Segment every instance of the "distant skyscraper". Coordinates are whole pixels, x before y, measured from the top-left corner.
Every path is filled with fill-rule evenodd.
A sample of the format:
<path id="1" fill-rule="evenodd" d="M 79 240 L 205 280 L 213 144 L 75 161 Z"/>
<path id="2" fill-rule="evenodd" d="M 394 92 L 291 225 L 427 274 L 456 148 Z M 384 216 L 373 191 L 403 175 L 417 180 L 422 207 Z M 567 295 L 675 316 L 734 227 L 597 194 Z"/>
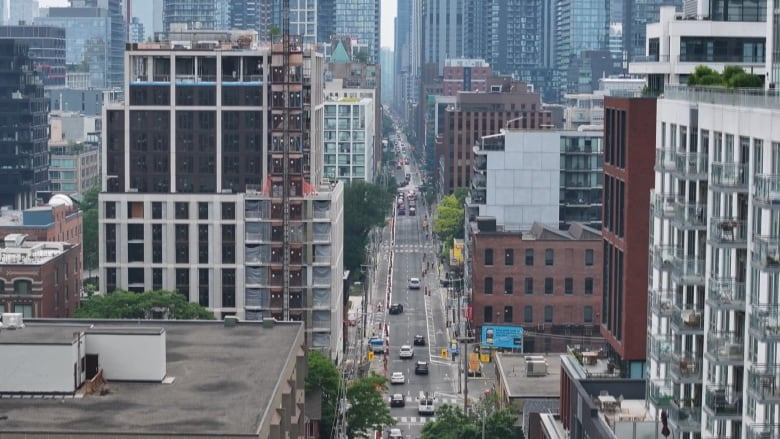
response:
<path id="1" fill-rule="evenodd" d="M 444 2 L 422 2 L 422 60 L 422 64 L 434 63 L 438 65 L 439 74 L 443 72 L 444 60 L 448 58 L 461 58 L 463 54 L 463 0 L 451 0 Z"/>
<path id="2" fill-rule="evenodd" d="M 259 30 L 260 18 L 260 11 L 262 0 L 233 0 L 230 2 L 229 19 L 229 29 L 255 30 Z"/>
<path id="3" fill-rule="evenodd" d="M 679 9 L 682 7 L 682 0 L 627 0 L 623 2 L 609 2 L 612 3 L 623 3 L 623 49 L 626 53 L 629 62 L 633 57 L 645 55 L 646 33 L 646 28 L 647 24 L 659 22 L 660 7 L 664 5 L 672 5 Z"/>
<path id="4" fill-rule="evenodd" d="M 130 42 L 141 42 L 145 41 L 145 28 L 143 24 L 138 17 L 133 17 L 130 23 L 129 36 Z"/>
<path id="5" fill-rule="evenodd" d="M 409 43 L 410 39 L 412 0 L 398 0 L 395 24 L 394 58 L 395 56 L 394 66 L 393 103 L 397 113 L 401 113 L 406 97 L 405 91 L 407 77 L 409 73 L 410 57 L 411 48 Z"/>
<path id="6" fill-rule="evenodd" d="M 12 39 L 18 42 L 27 44 L 29 48 L 29 55 L 43 82 L 44 86 L 64 86 L 66 82 L 66 34 L 65 29 L 57 27 L 34 25 L 29 24 L 22 26 L 17 25 L 7 26 L 0 26 L 0 39 Z"/>
<path id="7" fill-rule="evenodd" d="M 228 27 L 227 19 L 228 15 L 227 10 L 229 3 L 225 0 L 163 0 L 163 31 L 166 32 L 181 26 L 186 26 L 187 29 L 207 29 L 222 30 Z"/>
<path id="8" fill-rule="evenodd" d="M 559 100 L 567 90 L 567 76 L 571 64 L 580 58 L 583 51 L 594 50 L 606 50 L 608 43 L 608 26 L 609 8 L 607 0 L 556 0 L 555 53 L 555 65 L 554 78 Z"/>
<path id="9" fill-rule="evenodd" d="M 330 41 L 332 36 L 337 35 L 336 26 L 336 5 L 339 0 L 317 0 L 317 41 L 322 43 Z"/>
<path id="10" fill-rule="evenodd" d="M 318 0 L 289 0 L 289 33 L 293 35 L 302 35 L 304 44 L 313 44 L 317 42 L 318 31 L 317 30 L 317 20 Z M 281 11 L 281 5 L 279 5 L 279 14 L 280 18 L 278 27 L 281 29 L 281 15 L 283 15 L 283 11 Z M 280 0 L 275 0 L 280 4 Z"/>
<path id="11" fill-rule="evenodd" d="M 336 35 L 349 36 L 357 39 L 358 43 L 365 44 L 368 48 L 368 63 L 379 63 L 380 36 L 380 0 L 335 0 L 335 31 Z"/>
<path id="12" fill-rule="evenodd" d="M 34 18 L 38 16 L 39 6 L 38 1 L 34 0 L 11 0 L 9 4 L 9 24 L 17 25 L 20 22 L 24 22 L 27 24 L 31 24 Z"/>
<path id="13" fill-rule="evenodd" d="M 393 100 L 394 74 L 395 70 L 394 65 L 395 58 L 394 53 L 391 48 L 383 47 L 380 51 L 381 81 L 382 87 L 381 96 L 381 100 L 383 104 L 391 105 Z"/>

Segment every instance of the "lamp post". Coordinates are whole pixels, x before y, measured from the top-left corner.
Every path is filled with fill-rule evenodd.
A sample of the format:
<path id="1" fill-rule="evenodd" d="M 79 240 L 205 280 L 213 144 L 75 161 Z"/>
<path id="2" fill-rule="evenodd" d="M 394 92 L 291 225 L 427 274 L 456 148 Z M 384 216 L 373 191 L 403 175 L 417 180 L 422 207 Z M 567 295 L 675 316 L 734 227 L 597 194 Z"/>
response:
<path id="1" fill-rule="evenodd" d="M 473 337 L 461 337 L 457 340 L 463 344 L 463 351 L 461 354 L 463 358 L 463 364 L 461 368 L 459 368 L 459 372 L 466 371 L 463 374 L 463 384 L 464 406 L 464 413 L 468 414 L 468 348 L 468 344 L 473 341 Z M 460 376 L 459 378 L 459 384 L 460 382 Z"/>

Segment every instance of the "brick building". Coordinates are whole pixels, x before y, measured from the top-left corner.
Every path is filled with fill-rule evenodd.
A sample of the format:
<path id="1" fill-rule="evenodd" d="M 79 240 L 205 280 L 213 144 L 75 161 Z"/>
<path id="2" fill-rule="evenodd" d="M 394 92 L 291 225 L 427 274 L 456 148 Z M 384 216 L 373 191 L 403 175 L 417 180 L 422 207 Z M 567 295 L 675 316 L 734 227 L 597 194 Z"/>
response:
<path id="1" fill-rule="evenodd" d="M 497 226 L 494 218 L 480 217 L 472 227 L 471 243 L 472 249 L 472 313 L 476 334 L 480 334 L 483 324 L 524 326 L 524 352 L 563 352 L 567 344 L 578 343 L 577 337 L 598 336 L 602 283 L 602 240 L 598 231 L 575 223 L 566 232 L 536 223 L 527 231 L 507 231 Z"/>
<path id="2" fill-rule="evenodd" d="M 529 92 L 527 84 L 523 82 L 517 82 L 507 77 L 494 77 L 487 80 L 486 93 L 474 92 L 459 92 L 454 104 L 448 107 L 444 115 L 444 123 L 441 129 L 443 135 L 436 142 L 436 164 L 438 168 L 438 177 L 444 193 L 452 193 L 456 188 L 469 188 L 472 172 L 473 147 L 481 137 L 499 133 L 502 128 L 538 129 L 543 128 L 553 128 L 553 116 L 551 111 L 543 109 L 539 94 Z"/>
<path id="3" fill-rule="evenodd" d="M 0 251 L 0 311 L 22 313 L 24 317 L 45 318 L 58 318 L 71 317 L 79 302 L 81 286 L 81 267 L 79 261 L 81 257 L 81 245 L 64 242 L 51 242 L 30 240 L 26 234 L 9 234 L 4 237 Z"/>
<path id="4" fill-rule="evenodd" d="M 604 247 L 604 284 L 601 327 L 601 333 L 609 343 L 609 354 L 628 378 L 644 378 L 646 352 L 648 263 L 649 216 L 645 214 L 628 215 L 627 212 L 644 212 L 650 202 L 650 191 L 654 186 L 656 98 L 623 98 L 605 97 L 604 155 L 603 168 L 604 175 L 603 216 L 602 232 Z"/>
<path id="5" fill-rule="evenodd" d="M 460 59 L 446 59 L 443 70 L 443 94 L 446 96 L 455 96 L 461 91 L 485 92 L 486 90 L 488 79 L 493 76 L 491 66 L 482 59 Z"/>

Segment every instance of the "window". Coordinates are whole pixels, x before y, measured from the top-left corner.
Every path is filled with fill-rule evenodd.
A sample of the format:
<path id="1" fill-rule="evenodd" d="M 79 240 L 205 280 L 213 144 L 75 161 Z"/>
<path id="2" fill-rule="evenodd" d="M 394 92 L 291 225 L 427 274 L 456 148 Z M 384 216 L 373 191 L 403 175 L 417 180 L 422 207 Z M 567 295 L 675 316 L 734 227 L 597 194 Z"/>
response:
<path id="1" fill-rule="evenodd" d="M 588 266 L 592 266 L 594 263 L 594 251 L 591 249 L 587 249 L 585 252 L 585 265 Z"/>
<path id="2" fill-rule="evenodd" d="M 14 286 L 14 295 L 28 295 L 32 293 L 32 282 L 29 280 L 15 280 L 13 284 Z"/>
<path id="3" fill-rule="evenodd" d="M 524 308 L 524 322 L 529 323 L 533 322 L 533 306 L 527 304 Z"/>
<path id="4" fill-rule="evenodd" d="M 116 203 L 114 202 L 106 202 L 104 203 L 105 211 L 105 218 L 109 219 L 113 219 L 116 218 Z"/>
<path id="5" fill-rule="evenodd" d="M 231 220 L 235 219 L 235 207 L 234 203 L 222 203 L 222 219 L 227 220 Z"/>
<path id="6" fill-rule="evenodd" d="M 175 202 L 175 219 L 189 219 L 189 204 L 186 202 Z"/>
<path id="7" fill-rule="evenodd" d="M 528 266 L 533 266 L 534 264 L 534 250 L 532 249 L 526 249 L 525 252 L 525 265 Z"/>
<path id="8" fill-rule="evenodd" d="M 573 294 L 573 278 L 565 278 L 565 294 L 569 295 Z"/>
<path id="9" fill-rule="evenodd" d="M 487 266 L 492 266 L 493 264 L 493 249 L 485 249 L 484 254 L 484 264 Z"/>
<path id="10" fill-rule="evenodd" d="M 545 265 L 548 266 L 552 266 L 554 263 L 554 253 L 553 249 L 546 249 L 545 252 Z"/>
<path id="11" fill-rule="evenodd" d="M 553 279 L 549 277 L 545 279 L 545 294 L 553 294 Z"/>
<path id="12" fill-rule="evenodd" d="M 534 283 L 533 278 L 529 277 L 525 277 L 525 294 L 530 295 L 534 294 L 533 293 Z"/>
<path id="13" fill-rule="evenodd" d="M 198 218 L 202 220 L 205 220 L 209 219 L 209 203 L 205 202 L 198 202 Z"/>
<path id="14" fill-rule="evenodd" d="M 587 277 L 589 278 L 585 278 L 585 282 L 584 291 L 585 295 L 592 295 L 593 293 L 593 278 Z"/>
<path id="15" fill-rule="evenodd" d="M 505 252 L 505 265 L 508 266 L 512 266 L 514 262 L 514 250 L 512 249 L 506 249 Z"/>
<path id="16" fill-rule="evenodd" d="M 504 309 L 504 323 L 511 323 L 513 320 L 513 310 L 512 306 L 505 306 Z"/>
<path id="17" fill-rule="evenodd" d="M 484 294 L 488 295 L 493 294 L 493 278 L 491 277 L 486 277 L 484 280 Z"/>
<path id="18" fill-rule="evenodd" d="M 33 310 L 32 305 L 28 304 L 14 304 L 14 312 L 17 313 L 21 313 L 23 316 L 23 318 L 32 318 L 33 316 Z"/>
<path id="19" fill-rule="evenodd" d="M 584 322 L 587 323 L 592 323 L 593 321 L 593 310 L 592 306 L 585 306 L 584 309 Z"/>
<path id="20" fill-rule="evenodd" d="M 163 215 L 163 206 L 162 202 L 152 202 L 152 219 L 162 219 Z"/>
<path id="21" fill-rule="evenodd" d="M 504 283 L 504 293 L 507 294 L 513 294 L 513 278 L 509 277 L 506 277 Z"/>
<path id="22" fill-rule="evenodd" d="M 493 315 L 492 317 L 493 310 L 492 306 L 485 306 L 483 310 L 483 319 L 485 323 L 491 323 L 493 320 Z"/>
<path id="23" fill-rule="evenodd" d="M 552 323 L 553 321 L 553 308 L 551 305 L 547 305 L 544 309 L 544 322 L 547 323 Z"/>

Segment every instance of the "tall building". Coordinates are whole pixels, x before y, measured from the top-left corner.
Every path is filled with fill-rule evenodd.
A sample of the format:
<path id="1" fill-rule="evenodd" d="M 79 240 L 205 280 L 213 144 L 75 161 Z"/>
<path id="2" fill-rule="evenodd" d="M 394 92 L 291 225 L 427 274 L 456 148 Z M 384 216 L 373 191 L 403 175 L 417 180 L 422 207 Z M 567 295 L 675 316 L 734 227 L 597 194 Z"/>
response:
<path id="1" fill-rule="evenodd" d="M 395 28 L 394 39 L 394 53 L 395 59 L 394 64 L 393 107 L 396 113 L 402 115 L 407 97 L 407 84 L 410 73 L 410 61 L 412 48 L 410 42 L 410 35 L 412 20 L 412 4 L 413 0 L 397 0 L 396 18 L 394 24 Z"/>
<path id="2" fill-rule="evenodd" d="M 146 34 L 144 25 L 138 17 L 132 17 L 129 26 L 129 42 L 142 42 L 146 40 Z"/>
<path id="3" fill-rule="evenodd" d="M 227 22 L 220 21 L 220 12 L 223 8 L 221 0 L 163 0 L 163 32 L 200 29 L 205 30 L 223 30 L 227 28 Z"/>
<path id="4" fill-rule="evenodd" d="M 11 0 L 8 5 L 8 24 L 12 25 L 25 24 L 31 24 L 36 17 L 38 17 L 39 9 L 39 3 L 35 0 Z"/>
<path id="5" fill-rule="evenodd" d="M 568 89 L 569 83 L 566 77 L 571 65 L 579 60 L 583 51 L 606 50 L 608 45 L 609 2 L 605 0 L 556 0 L 555 7 L 556 12 L 554 49 L 555 53 L 555 69 L 553 78 L 558 92 L 557 99 L 561 99 L 564 93 L 578 91 Z"/>
<path id="6" fill-rule="evenodd" d="M 602 230 L 604 254 L 604 281 L 603 302 L 601 308 L 601 333 L 609 344 L 607 355 L 616 365 L 626 378 L 640 379 L 645 377 L 646 344 L 643 339 L 647 332 L 647 316 L 648 298 L 644 291 L 647 284 L 649 215 L 634 215 L 630 212 L 644 211 L 651 202 L 649 194 L 654 184 L 656 99 L 652 98 L 628 98 L 606 97 L 604 104 L 604 144 L 603 219 Z M 680 214 L 678 222 L 685 222 L 688 213 L 683 207 L 675 212 Z M 689 157 L 677 156 L 682 166 L 688 166 L 685 161 Z"/>
<path id="7" fill-rule="evenodd" d="M 29 25 L 0 26 L 0 39 L 13 39 L 28 45 L 30 57 L 33 61 L 34 68 L 38 71 L 45 87 L 60 87 L 66 85 L 66 34 L 65 29 L 58 27 L 27 24 Z"/>
<path id="8" fill-rule="evenodd" d="M 443 96 L 457 96 L 458 92 L 464 91 L 483 92 L 487 91 L 488 78 L 493 76 L 491 66 L 486 63 L 483 59 L 446 59 L 443 74 Z"/>
<path id="9" fill-rule="evenodd" d="M 622 32 L 623 41 L 622 45 L 626 55 L 626 59 L 630 61 L 637 57 L 642 57 L 646 55 L 646 29 L 648 25 L 659 22 L 659 14 L 662 6 L 673 6 L 677 8 L 682 7 L 683 0 L 628 0 L 621 2 L 609 2 L 612 3 L 623 3 Z"/>
<path id="10" fill-rule="evenodd" d="M 292 35 L 298 35 L 302 36 L 304 44 L 316 44 L 318 35 L 318 6 L 319 0 L 289 0 L 289 10 L 288 14 L 289 20 L 289 33 Z M 284 13 L 281 6 L 281 0 L 273 0 L 276 2 L 275 23 L 279 29 L 283 29 L 282 20 Z"/>
<path id="11" fill-rule="evenodd" d="M 91 73 L 91 87 L 102 88 L 120 87 L 122 83 L 123 65 L 123 53 L 126 36 L 121 0 L 71 0 L 71 7 L 49 7 L 47 16 L 36 18 L 35 23 L 65 28 L 66 34 L 66 63 Z"/>
<path id="12" fill-rule="evenodd" d="M 393 105 L 395 81 L 395 55 L 391 48 L 383 47 L 380 51 L 381 81 L 380 81 L 382 85 L 383 83 L 381 100 L 382 104 L 390 106 Z"/>
<path id="13" fill-rule="evenodd" d="M 374 99 L 370 98 L 341 97 L 327 85 L 325 91 L 329 96 L 325 103 L 324 114 L 325 141 L 323 151 L 323 177 L 332 180 L 341 180 L 346 182 L 361 181 L 374 182 L 376 160 L 373 147 L 376 137 L 382 135 L 377 133 L 374 125 L 376 105 Z"/>
<path id="14" fill-rule="evenodd" d="M 304 48 L 298 36 L 262 49 L 244 35 L 233 38 L 226 32 L 192 32 L 187 40 L 179 33 L 175 42 L 146 43 L 126 52 L 125 101 L 105 105 L 104 125 L 103 192 L 100 196 L 101 291 L 166 289 L 179 291 L 191 300 L 212 309 L 218 317 L 233 315 L 252 321 L 267 318 L 305 321 L 307 345 L 327 351 L 336 361 L 342 346 L 343 208 L 343 185 L 324 182 L 319 148 L 323 143 L 323 56 Z"/>
<path id="15" fill-rule="evenodd" d="M 0 39 L 0 161 L 3 165 L 0 169 L 0 206 L 11 206 L 16 209 L 25 209 L 36 205 L 36 191 L 48 190 L 49 182 L 48 170 L 49 164 L 49 155 L 47 143 L 48 133 L 47 125 L 48 103 L 44 95 L 44 88 L 39 74 L 34 68 L 34 61 L 29 55 L 29 46 L 13 39 Z"/>
<path id="16" fill-rule="evenodd" d="M 229 3 L 229 29 L 254 30 L 260 30 L 261 14 L 261 8 L 263 7 L 262 0 L 234 0 Z"/>
<path id="17" fill-rule="evenodd" d="M 442 73 L 445 59 L 463 57 L 463 4 L 464 0 L 454 0 L 445 2 L 422 1 L 421 10 L 422 16 L 421 33 L 421 64 L 433 64 L 437 66 L 437 72 L 440 77 Z"/>
<path id="18" fill-rule="evenodd" d="M 380 18 L 380 0 L 335 0 L 335 30 L 337 35 L 347 35 L 355 39 L 362 44 L 367 45 L 367 57 L 366 62 L 373 64 L 378 64 L 379 60 L 381 23 Z"/>

